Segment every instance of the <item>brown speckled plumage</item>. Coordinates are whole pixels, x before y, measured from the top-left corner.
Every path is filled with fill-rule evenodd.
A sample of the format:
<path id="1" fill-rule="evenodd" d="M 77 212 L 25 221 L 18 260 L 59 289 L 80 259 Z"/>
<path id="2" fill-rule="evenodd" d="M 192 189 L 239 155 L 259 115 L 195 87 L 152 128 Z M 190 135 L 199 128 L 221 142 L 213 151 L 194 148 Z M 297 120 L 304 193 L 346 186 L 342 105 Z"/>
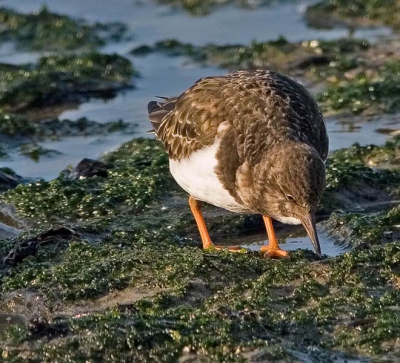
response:
<path id="1" fill-rule="evenodd" d="M 243 211 L 267 215 L 279 220 L 289 217 L 301 219 L 303 214 L 315 211 L 324 185 L 324 164 L 328 151 L 328 139 L 324 120 L 316 103 L 304 87 L 286 76 L 271 71 L 258 71 L 254 72 L 240 71 L 229 75 L 203 78 L 177 98 L 168 98 L 161 102 L 149 102 L 149 116 L 158 139 L 162 142 L 171 160 L 179 161 L 187 159 L 195 152 L 213 144 L 218 140 L 219 146 L 216 156 L 218 163 L 215 170 L 220 182 L 238 204 L 243 205 Z"/>
<path id="2" fill-rule="evenodd" d="M 237 150 L 240 158 L 248 158 L 252 164 L 257 163 L 261 154 L 274 146 L 277 142 L 287 139 L 306 142 L 314 147 L 325 160 L 328 150 L 328 141 L 324 121 L 317 105 L 305 88 L 287 77 L 278 73 L 267 71 L 260 71 L 253 73 L 240 71 L 229 75 L 202 78 L 180 96 L 176 98 L 169 98 L 162 102 L 150 102 L 149 107 L 149 116 L 153 123 L 157 136 L 164 145 L 171 158 L 178 159 L 188 156 L 191 152 L 213 143 L 219 126 L 223 122 L 227 121 L 234 129 Z"/>

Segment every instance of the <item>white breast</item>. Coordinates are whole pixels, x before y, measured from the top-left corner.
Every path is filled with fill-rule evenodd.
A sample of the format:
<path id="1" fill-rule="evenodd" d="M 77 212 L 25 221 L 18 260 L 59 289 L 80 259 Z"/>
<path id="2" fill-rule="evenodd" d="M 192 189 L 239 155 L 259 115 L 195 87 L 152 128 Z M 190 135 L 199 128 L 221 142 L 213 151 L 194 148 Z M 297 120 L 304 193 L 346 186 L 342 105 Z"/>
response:
<path id="1" fill-rule="evenodd" d="M 301 221 L 299 219 L 292 217 L 288 217 L 280 216 L 278 220 L 283 223 L 297 225 L 297 224 L 301 224 Z"/>
<path id="2" fill-rule="evenodd" d="M 174 160 L 170 160 L 170 171 L 177 182 L 185 191 L 197 199 L 214 205 L 234 212 L 246 212 L 245 208 L 237 202 L 223 186 L 216 175 L 215 170 L 217 163 L 216 155 L 220 142 L 216 142 L 212 145 L 201 149 L 192 153 L 189 157 L 178 161 Z"/>

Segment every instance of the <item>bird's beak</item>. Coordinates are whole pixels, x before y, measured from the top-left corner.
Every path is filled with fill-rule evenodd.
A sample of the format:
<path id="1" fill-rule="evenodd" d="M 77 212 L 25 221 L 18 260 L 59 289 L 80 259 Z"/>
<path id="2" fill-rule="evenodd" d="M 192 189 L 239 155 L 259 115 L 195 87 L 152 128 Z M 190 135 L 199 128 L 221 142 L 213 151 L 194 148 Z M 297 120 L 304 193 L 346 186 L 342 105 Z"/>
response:
<path id="1" fill-rule="evenodd" d="M 316 253 L 320 258 L 321 256 L 321 250 L 316 228 L 315 216 L 313 212 L 308 213 L 310 214 L 304 216 L 299 219 L 306 230 L 310 238 Z"/>

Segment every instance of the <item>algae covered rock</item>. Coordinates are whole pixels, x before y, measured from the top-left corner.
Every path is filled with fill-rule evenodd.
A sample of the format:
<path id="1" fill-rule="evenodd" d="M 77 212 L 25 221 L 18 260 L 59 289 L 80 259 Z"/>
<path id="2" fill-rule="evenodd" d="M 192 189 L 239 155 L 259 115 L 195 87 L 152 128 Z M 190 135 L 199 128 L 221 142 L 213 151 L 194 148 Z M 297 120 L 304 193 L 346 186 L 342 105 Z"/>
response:
<path id="1" fill-rule="evenodd" d="M 193 16 L 203 16 L 208 15 L 212 11 L 219 6 L 226 5 L 235 5 L 246 8 L 256 8 L 263 5 L 269 5 L 273 2 L 270 0 L 260 0 L 256 2 L 249 0 L 241 0 L 237 1 L 231 0 L 225 0 L 221 1 L 217 0 L 158 0 L 158 3 L 163 4 L 169 5 L 173 7 L 178 7 L 183 9 Z"/>
<path id="2" fill-rule="evenodd" d="M 379 245 L 396 240 L 400 237 L 398 226 L 400 219 L 398 203 L 400 176 L 399 164 L 397 160 L 400 149 L 400 139 L 397 137 L 380 147 L 373 145 L 363 147 L 355 143 L 351 148 L 336 151 L 330 158 L 328 162 L 327 188 L 322 202 L 332 207 L 336 205 L 336 214 L 332 215 L 325 223 L 325 227 L 332 233 L 342 236 L 345 245 L 364 246 Z M 343 213 L 346 209 L 348 213 Z"/>
<path id="3" fill-rule="evenodd" d="M 338 257 L 319 259 L 310 251 L 294 251 L 288 260 L 266 260 L 255 252 L 235 253 L 220 251 L 203 251 L 198 243 L 185 235 L 185 224 L 195 224 L 180 207 L 179 200 L 185 198 L 169 175 L 167 156 L 158 141 L 138 139 L 122 145 L 120 149 L 103 156 L 101 165 L 107 165 L 107 175 L 70 178 L 67 171 L 51 182 L 42 181 L 20 186 L 2 195 L 1 200 L 14 206 L 17 216 L 22 217 L 38 229 L 30 229 L 13 239 L 0 241 L 0 251 L 4 261 L 0 269 L 0 310 L 9 323 L 0 325 L 0 347 L 3 361 L 18 361 L 28 356 L 34 361 L 94 361 L 183 361 L 228 362 L 257 361 L 261 356 L 265 361 L 292 362 L 304 357 L 320 362 L 330 362 L 335 358 L 365 357 L 379 361 L 383 356 L 395 362 L 400 353 L 396 340 L 400 337 L 398 314 L 400 245 L 398 241 L 357 249 Z M 354 179 L 370 175 L 365 162 L 384 155 L 384 148 L 355 146 L 331 156 L 330 166 L 361 167 L 352 171 Z M 328 187 L 328 192 L 351 186 L 354 180 L 336 175 L 336 181 Z M 394 170 L 382 179 L 380 189 L 391 187 L 382 180 L 398 176 Z M 396 142 L 386 146 L 392 156 L 398 148 Z M 336 172 L 328 169 L 328 176 Z"/>
<path id="4" fill-rule="evenodd" d="M 117 131 L 129 131 L 135 126 L 122 120 L 115 120 L 104 123 L 93 121 L 82 117 L 76 120 L 61 120 L 56 118 L 61 112 L 74 107 L 93 98 L 110 99 L 116 96 L 118 92 L 134 87 L 133 79 L 137 74 L 130 60 L 118 54 L 103 54 L 97 50 L 111 40 L 115 42 L 126 38 L 127 27 L 119 23 L 100 23 L 90 24 L 85 21 L 53 13 L 45 7 L 37 11 L 29 14 L 20 13 L 10 9 L 0 8 L 0 43 L 5 42 L 13 47 L 26 51 L 30 59 L 36 59 L 30 63 L 22 64 L 0 63 L 0 134 L 2 141 L 0 149 L 0 158 L 4 160 L 8 158 L 12 163 L 17 153 L 38 162 L 42 157 L 60 155 L 60 151 L 40 145 L 41 141 L 58 140 L 67 136 L 85 136 L 102 135 Z"/>
<path id="5" fill-rule="evenodd" d="M 322 0 L 308 7 L 305 15 L 309 25 L 319 28 L 329 28 L 338 25 L 345 25 L 352 27 L 367 25 L 372 25 L 383 24 L 393 26 L 397 28 L 400 24 L 399 19 L 397 15 L 400 10 L 400 4 L 398 0 L 358 0 L 354 1 L 338 0 Z"/>
<path id="6" fill-rule="evenodd" d="M 41 120 L 37 122 L 25 116 L 16 113 L 0 111 L 0 134 L 6 137 L 3 142 L 5 144 L 14 140 L 35 142 L 49 139 L 56 140 L 66 136 L 85 136 L 97 134 L 105 134 L 116 131 L 121 131 L 125 130 L 129 127 L 128 123 L 121 120 L 102 123 L 96 122 L 83 117 L 73 121 L 66 119 L 52 118 Z"/>
<path id="7" fill-rule="evenodd" d="M 33 50 L 60 51 L 82 49 L 94 49 L 104 44 L 109 39 L 117 40 L 126 35 L 126 26 L 120 23 L 102 24 L 97 24 L 91 25 L 81 20 L 75 20 L 63 15 L 56 14 L 49 11 L 46 7 L 42 7 L 39 11 L 29 14 L 23 14 L 7 8 L 0 8 L 0 42 L 11 41 L 15 43 L 17 48 Z"/>
<path id="8" fill-rule="evenodd" d="M 150 140 L 137 139 L 125 144 L 116 152 L 105 156 L 104 161 L 111 164 L 107 178 L 98 177 L 79 179 L 71 179 L 64 173 L 52 181 L 39 181 L 18 187 L 9 193 L 0 196 L 2 203 L 16 205 L 19 216 L 26 218 L 30 218 L 35 225 L 48 226 L 52 223 L 67 220 L 74 222 L 78 220 L 85 220 L 98 216 L 111 216 L 120 214 L 122 209 L 126 213 L 139 213 L 163 190 L 161 186 L 169 181 L 168 167 L 166 162 L 167 158 L 161 146 Z"/>
<path id="9" fill-rule="evenodd" d="M 117 91 L 132 87 L 131 79 L 134 74 L 134 70 L 130 61 L 116 54 L 109 55 L 97 53 L 78 54 L 65 54 L 41 57 L 37 64 L 31 64 L 16 66 L 0 65 L 0 107 L 6 111 L 17 111 L 26 110 L 33 107 L 40 107 L 71 102 L 81 102 L 91 97 L 98 97 L 109 98 L 115 96 Z"/>
<path id="10" fill-rule="evenodd" d="M 348 109 L 355 113 L 359 113 L 369 108 L 373 110 L 388 112 L 400 111 L 400 89 L 399 85 L 400 79 L 400 61 L 396 61 L 389 61 L 382 67 L 377 70 L 359 73 L 354 78 L 331 83 L 324 92 L 319 95 L 318 100 L 322 102 L 323 110 L 335 110 Z"/>
<path id="11" fill-rule="evenodd" d="M 145 56 L 153 52 L 159 52 L 171 56 L 185 56 L 196 62 L 214 65 L 232 70 L 243 69 L 258 69 L 263 68 L 287 72 L 304 73 L 310 70 L 313 74 L 324 73 L 323 77 L 355 68 L 359 63 L 356 54 L 366 51 L 369 47 L 368 41 L 360 39 L 341 38 L 332 40 L 317 40 L 298 42 L 290 42 L 284 37 L 280 36 L 275 40 L 261 42 L 253 40 L 250 44 L 224 45 L 209 44 L 198 46 L 173 39 L 168 39 L 157 42 L 152 46 L 142 45 L 132 50 L 131 54 L 138 56 Z"/>
<path id="12" fill-rule="evenodd" d="M 15 173 L 15 172 L 8 168 L 0 168 L 0 192 L 3 192 L 10 189 L 14 188 L 23 181 L 23 178 Z"/>

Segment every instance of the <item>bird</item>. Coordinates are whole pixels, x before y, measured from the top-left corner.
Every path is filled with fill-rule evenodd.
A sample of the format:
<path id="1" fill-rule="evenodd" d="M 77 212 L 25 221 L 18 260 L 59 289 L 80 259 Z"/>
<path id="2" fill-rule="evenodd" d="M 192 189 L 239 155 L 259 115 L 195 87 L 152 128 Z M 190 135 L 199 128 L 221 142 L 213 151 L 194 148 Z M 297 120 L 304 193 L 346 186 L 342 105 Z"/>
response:
<path id="1" fill-rule="evenodd" d="M 277 241 L 272 220 L 290 224 L 302 224 L 311 240 L 316 254 L 322 256 L 316 225 L 315 215 L 325 184 L 325 163 L 328 153 L 329 142 L 325 121 L 317 103 L 304 86 L 287 76 L 270 70 L 258 70 L 250 71 L 240 70 L 226 75 L 201 78 L 178 97 L 161 97 L 148 103 L 148 115 L 157 139 L 161 141 L 169 157 L 169 169 L 175 180 L 189 195 L 189 205 L 197 225 L 204 249 L 227 249 L 233 251 L 240 250 L 238 246 L 215 246 L 210 237 L 201 209 L 203 202 L 237 213 L 260 214 L 264 221 L 268 237 L 268 244 L 260 248 L 262 255 L 274 258 L 288 257 L 288 252 L 281 249 Z"/>

